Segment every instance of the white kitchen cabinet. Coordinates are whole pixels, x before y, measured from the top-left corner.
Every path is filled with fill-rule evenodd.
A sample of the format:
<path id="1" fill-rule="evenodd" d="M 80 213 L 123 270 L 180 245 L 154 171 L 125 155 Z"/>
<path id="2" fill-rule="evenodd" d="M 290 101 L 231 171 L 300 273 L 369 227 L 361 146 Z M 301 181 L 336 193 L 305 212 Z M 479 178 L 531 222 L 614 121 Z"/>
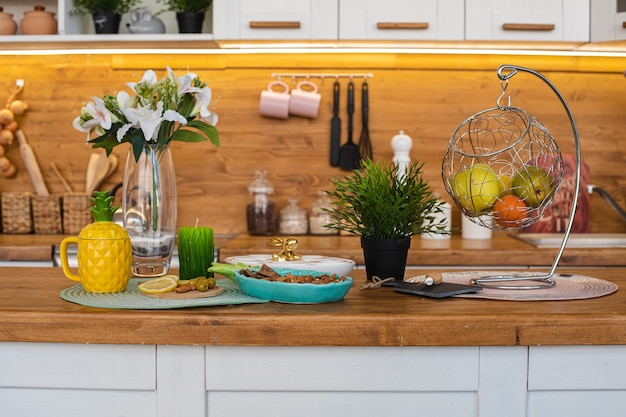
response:
<path id="1" fill-rule="evenodd" d="M 626 40 L 626 0 L 591 0 L 591 41 L 596 42 L 620 40 Z"/>
<path id="2" fill-rule="evenodd" d="M 524 1 L 512 0 L 466 0 L 466 9 L 465 36 L 466 40 L 504 40 L 588 42 L 590 22 L 589 0 L 528 0 Z"/>
<path id="3" fill-rule="evenodd" d="M 464 40 L 465 9 L 464 0 L 426 0 L 417 2 L 412 0 L 339 0 L 339 38 L 349 40 L 365 39 L 370 40 Z"/>
<path id="4" fill-rule="evenodd" d="M 528 417 L 549 417 L 556 416 L 581 417 L 595 416 L 610 417 L 622 417 L 626 408 L 626 358 L 624 346 L 545 346 L 545 347 L 529 347 L 528 374 Z"/>
<path id="5" fill-rule="evenodd" d="M 338 11 L 338 0 L 266 0 L 261 2 L 257 0 L 216 0 L 213 7 L 214 33 L 215 39 L 226 40 L 269 40 L 292 39 L 302 40 L 309 39 L 337 39 Z"/>
<path id="6" fill-rule="evenodd" d="M 260 417 L 312 417 L 379 416 L 516 417 L 589 416 L 622 417 L 626 406 L 626 346 L 408 346 L 404 347 L 306 346 L 228 346 L 120 345 L 2 342 L 0 346 L 0 416 L 27 417 L 38 415 L 73 417 L 156 416 L 215 417 L 254 415 Z"/>

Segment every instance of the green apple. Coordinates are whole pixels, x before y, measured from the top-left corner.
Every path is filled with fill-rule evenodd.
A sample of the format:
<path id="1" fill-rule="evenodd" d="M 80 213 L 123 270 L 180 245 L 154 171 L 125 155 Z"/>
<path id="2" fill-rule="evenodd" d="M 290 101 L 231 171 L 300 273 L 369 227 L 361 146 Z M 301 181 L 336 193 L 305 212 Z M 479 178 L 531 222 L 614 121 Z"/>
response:
<path id="1" fill-rule="evenodd" d="M 552 197 L 556 191 L 556 185 L 553 178 L 544 168 L 528 165 L 522 168 L 513 178 L 511 182 L 513 194 L 519 197 L 529 206 L 534 208 L 538 207 L 546 200 Z"/>
<path id="2" fill-rule="evenodd" d="M 479 214 L 489 210 L 497 200 L 502 192 L 502 182 L 498 176 L 488 164 L 476 164 L 475 165 L 462 169 L 453 176 L 450 181 L 450 186 L 455 198 L 467 211 Z"/>

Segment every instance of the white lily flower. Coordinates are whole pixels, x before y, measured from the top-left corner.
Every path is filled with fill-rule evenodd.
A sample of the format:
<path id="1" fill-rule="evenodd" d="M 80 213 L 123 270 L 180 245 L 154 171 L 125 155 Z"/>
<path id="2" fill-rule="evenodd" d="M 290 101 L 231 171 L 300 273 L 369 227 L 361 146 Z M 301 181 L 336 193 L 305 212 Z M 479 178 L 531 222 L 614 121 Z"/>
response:
<path id="1" fill-rule="evenodd" d="M 156 139 L 156 134 L 163 119 L 162 115 L 163 113 L 163 103 L 158 101 L 156 110 L 153 110 L 147 107 L 140 107 L 123 109 L 124 114 L 130 122 L 131 127 L 140 127 L 146 141 L 151 141 L 152 139 Z M 124 125 L 120 130 L 125 127 L 128 125 Z M 119 130 L 118 132 L 118 141 L 119 139 Z"/>
<path id="2" fill-rule="evenodd" d="M 179 113 L 173 110 L 166 110 L 163 116 L 163 120 L 169 121 L 172 122 L 177 122 L 183 125 L 187 125 L 187 119 L 184 117 Z"/>
<path id="3" fill-rule="evenodd" d="M 120 110 L 121 110 L 133 107 L 133 103 L 134 101 L 126 91 L 122 91 L 117 93 L 117 101 L 119 105 Z"/>
<path id="4" fill-rule="evenodd" d="M 145 72 L 140 83 L 146 83 L 149 85 L 153 85 L 157 83 L 157 78 L 156 73 L 152 70 L 148 69 L 150 70 L 145 71 Z M 127 86 L 134 91 L 136 91 L 135 88 L 138 83 L 136 82 L 129 82 L 128 81 Z"/>
<path id="5" fill-rule="evenodd" d="M 103 100 L 98 97 L 93 97 L 94 102 L 89 102 L 81 111 L 81 116 L 87 114 L 92 118 L 83 122 L 80 116 L 73 121 L 73 126 L 78 130 L 87 133 L 87 141 L 89 140 L 91 133 L 95 131 L 96 133 L 103 134 L 105 130 L 110 129 L 112 124 L 112 115 L 106 108 Z"/>
<path id="6" fill-rule="evenodd" d="M 196 77 L 195 73 L 188 72 L 188 73 L 178 77 L 174 74 L 170 67 L 168 65 L 167 70 L 169 79 L 178 86 L 178 94 L 181 96 L 191 91 L 191 86 L 193 81 Z"/>
<path id="7" fill-rule="evenodd" d="M 210 105 L 212 97 L 212 89 L 206 86 L 202 88 L 193 88 L 195 102 L 195 106 L 193 112 L 192 110 L 192 115 L 200 114 L 201 118 L 214 127 L 217 123 L 218 119 L 217 115 L 209 110 L 208 106 Z"/>

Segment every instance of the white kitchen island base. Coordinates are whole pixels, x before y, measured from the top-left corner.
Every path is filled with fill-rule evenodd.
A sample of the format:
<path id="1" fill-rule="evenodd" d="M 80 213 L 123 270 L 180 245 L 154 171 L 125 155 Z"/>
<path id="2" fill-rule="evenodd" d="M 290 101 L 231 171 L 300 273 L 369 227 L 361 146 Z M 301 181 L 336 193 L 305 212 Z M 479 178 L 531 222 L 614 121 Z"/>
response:
<path id="1" fill-rule="evenodd" d="M 623 417 L 626 406 L 626 346 L 478 347 L 289 347 L 110 345 L 2 342 L 0 346 L 0 415 L 15 417 L 47 416 L 80 417 L 224 417 L 253 416 L 260 417 L 367 416 L 526 417 L 582 416 Z"/>

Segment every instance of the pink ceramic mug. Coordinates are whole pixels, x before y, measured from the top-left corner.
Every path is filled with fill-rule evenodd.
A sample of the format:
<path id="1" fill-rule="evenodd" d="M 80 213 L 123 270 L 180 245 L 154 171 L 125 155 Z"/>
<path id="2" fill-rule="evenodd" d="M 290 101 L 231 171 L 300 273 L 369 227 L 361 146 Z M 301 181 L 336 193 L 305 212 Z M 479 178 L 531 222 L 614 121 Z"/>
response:
<path id="1" fill-rule="evenodd" d="M 296 89 L 292 90 L 289 108 L 289 114 L 310 118 L 317 118 L 321 98 L 321 94 L 317 93 L 318 87 L 314 83 L 307 80 L 298 83 Z M 302 88 L 306 86 L 306 90 Z"/>
<path id="2" fill-rule="evenodd" d="M 285 83 L 281 81 L 274 81 L 269 84 L 267 89 L 261 92 L 259 108 L 260 114 L 267 117 L 286 119 L 289 117 L 289 105 L 290 103 L 289 86 Z M 276 91 L 273 89 L 277 86 L 283 87 L 283 91 Z"/>

